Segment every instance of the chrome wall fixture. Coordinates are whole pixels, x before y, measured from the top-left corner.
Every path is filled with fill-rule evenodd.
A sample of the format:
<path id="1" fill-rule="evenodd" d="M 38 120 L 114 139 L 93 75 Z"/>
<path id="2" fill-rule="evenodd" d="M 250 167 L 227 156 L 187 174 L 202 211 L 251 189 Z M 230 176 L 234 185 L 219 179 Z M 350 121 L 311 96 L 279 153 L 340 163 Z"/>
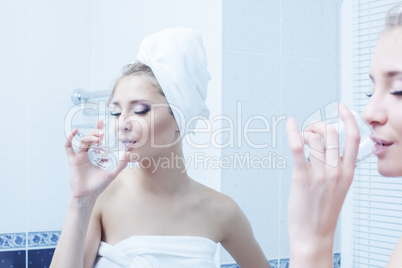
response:
<path id="1" fill-rule="evenodd" d="M 108 97 L 111 92 L 111 90 L 104 90 L 88 92 L 82 89 L 77 89 L 72 92 L 71 99 L 73 103 L 75 105 L 88 102 L 88 99 L 101 98 L 103 98 Z"/>

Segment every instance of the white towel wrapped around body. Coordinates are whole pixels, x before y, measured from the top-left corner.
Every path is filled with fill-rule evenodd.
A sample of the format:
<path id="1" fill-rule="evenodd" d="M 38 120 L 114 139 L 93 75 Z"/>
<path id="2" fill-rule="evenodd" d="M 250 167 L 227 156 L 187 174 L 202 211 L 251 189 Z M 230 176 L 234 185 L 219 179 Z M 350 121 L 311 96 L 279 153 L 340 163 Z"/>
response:
<path id="1" fill-rule="evenodd" d="M 214 258 L 218 244 L 208 238 L 193 236 L 152 236 L 132 236 L 113 246 L 101 241 L 98 251 L 98 256 L 95 263 L 94 268 L 185 268 L 216 268 L 216 264 Z"/>
<path id="2" fill-rule="evenodd" d="M 209 115 L 209 111 L 205 103 L 208 83 L 211 77 L 207 69 L 207 58 L 201 37 L 196 30 L 188 28 L 169 28 L 144 37 L 140 45 L 136 61 L 140 62 L 150 67 L 159 83 L 172 110 L 180 131 L 182 137 L 189 133 L 192 133 L 198 119 L 208 119 Z"/>

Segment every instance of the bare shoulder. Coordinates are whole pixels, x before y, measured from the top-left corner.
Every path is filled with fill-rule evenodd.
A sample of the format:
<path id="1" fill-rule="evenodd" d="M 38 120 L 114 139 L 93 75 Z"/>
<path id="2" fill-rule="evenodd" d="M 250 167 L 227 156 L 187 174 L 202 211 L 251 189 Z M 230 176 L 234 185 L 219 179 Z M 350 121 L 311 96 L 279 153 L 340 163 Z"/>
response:
<path id="1" fill-rule="evenodd" d="M 198 186 L 202 196 L 205 201 L 208 213 L 212 222 L 209 223 L 217 228 L 218 234 L 216 236 L 222 245 L 231 255 L 240 266 L 241 267 L 270 267 L 268 262 L 261 248 L 255 238 L 249 221 L 237 203 L 230 197 L 224 194 L 204 186 Z"/>
<path id="2" fill-rule="evenodd" d="M 202 199 L 203 204 L 211 215 L 209 216 L 219 218 L 223 225 L 236 218 L 243 215 L 242 211 L 236 202 L 232 198 L 227 195 L 217 191 L 202 184 L 195 181 L 196 190 L 200 195 Z"/>

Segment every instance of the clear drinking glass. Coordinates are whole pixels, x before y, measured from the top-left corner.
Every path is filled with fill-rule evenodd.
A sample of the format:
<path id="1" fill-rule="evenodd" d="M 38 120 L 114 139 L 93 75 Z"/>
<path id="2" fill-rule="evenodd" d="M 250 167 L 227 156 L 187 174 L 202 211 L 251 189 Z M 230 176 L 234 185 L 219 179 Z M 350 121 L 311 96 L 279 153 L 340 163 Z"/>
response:
<path id="1" fill-rule="evenodd" d="M 117 166 L 118 162 L 124 155 L 128 148 L 121 142 L 119 141 L 116 129 L 115 130 L 114 122 L 113 118 L 106 118 L 104 121 L 104 125 L 103 129 L 105 134 L 102 143 L 93 145 L 88 149 L 88 157 L 91 163 L 95 166 L 104 170 L 113 170 Z"/>
<path id="2" fill-rule="evenodd" d="M 356 121 L 360 134 L 360 140 L 357 158 L 356 161 L 356 166 L 365 161 L 369 157 L 373 155 L 381 149 L 382 145 L 377 135 L 369 124 L 362 118 L 360 114 L 355 111 L 350 109 Z M 339 155 L 341 156 L 343 155 L 346 138 L 345 131 L 345 127 L 343 122 L 339 117 L 334 120 L 330 121 L 324 121 L 324 122 L 334 127 L 338 132 L 339 142 Z M 309 163 L 310 160 L 309 153 L 306 149 L 306 156 Z"/>
<path id="3" fill-rule="evenodd" d="M 118 162 L 124 155 L 128 148 L 121 142 L 119 141 L 114 118 L 106 117 L 103 118 L 104 124 L 103 126 L 104 136 L 101 143 L 92 145 L 88 150 L 88 157 L 91 163 L 95 166 L 101 169 L 106 170 L 113 170 L 117 166 Z M 94 129 L 95 122 L 87 123 L 75 124 L 71 127 L 79 129 L 77 135 L 79 139 L 83 138 L 88 133 Z M 97 121 L 100 117 L 96 117 Z"/>

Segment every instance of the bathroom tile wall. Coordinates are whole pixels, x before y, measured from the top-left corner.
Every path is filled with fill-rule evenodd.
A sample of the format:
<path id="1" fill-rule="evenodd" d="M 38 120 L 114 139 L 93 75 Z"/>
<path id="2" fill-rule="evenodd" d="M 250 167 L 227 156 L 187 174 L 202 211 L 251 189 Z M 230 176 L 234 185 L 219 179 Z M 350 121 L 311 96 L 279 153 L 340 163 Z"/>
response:
<path id="1" fill-rule="evenodd" d="M 287 208 L 293 164 L 287 144 L 285 129 L 286 119 L 294 117 L 300 125 L 314 112 L 339 99 L 340 59 L 339 51 L 340 47 L 340 1 L 323 1 L 309 0 L 300 2 L 296 0 L 257 1 L 223 0 L 223 94 L 222 113 L 236 119 L 238 114 L 238 102 L 242 103 L 243 126 L 246 120 L 254 115 L 260 115 L 267 119 L 269 128 L 259 120 L 254 120 L 254 128 L 265 129 L 264 133 L 251 133 L 248 138 L 255 144 L 269 144 L 268 148 L 258 149 L 244 142 L 239 146 L 223 149 L 222 155 L 247 154 L 261 159 L 271 153 L 271 164 L 275 158 L 277 163 L 283 158 L 287 167 L 272 164 L 235 172 L 231 170 L 222 170 L 222 191 L 235 199 L 248 217 L 253 228 L 256 238 L 267 257 L 280 263 L 289 256 L 289 248 L 287 230 Z M 223 264 L 231 264 L 235 262 L 224 249 L 220 257 Z M 340 251 L 338 230 L 335 245 L 335 253 Z"/>

